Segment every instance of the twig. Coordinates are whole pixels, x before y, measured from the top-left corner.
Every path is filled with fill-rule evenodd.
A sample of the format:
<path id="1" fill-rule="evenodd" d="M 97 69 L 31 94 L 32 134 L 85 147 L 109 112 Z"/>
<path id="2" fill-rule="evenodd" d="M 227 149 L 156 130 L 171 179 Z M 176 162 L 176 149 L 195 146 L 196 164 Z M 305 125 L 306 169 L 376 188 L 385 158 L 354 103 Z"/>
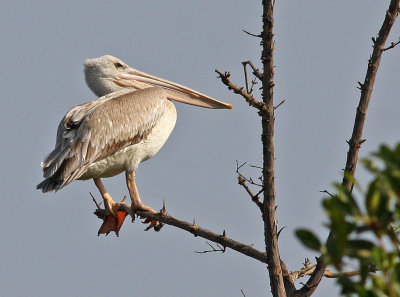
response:
<path id="1" fill-rule="evenodd" d="M 314 292 L 318 286 L 325 272 L 325 269 L 323 269 L 324 265 L 320 258 L 317 258 L 317 264 L 312 272 L 310 277 L 306 283 L 300 289 L 295 292 L 294 296 L 303 296 L 301 297 L 307 296 L 311 296 Z"/>
<path id="2" fill-rule="evenodd" d="M 388 47 L 383 49 L 382 51 L 385 51 L 393 48 L 399 44 L 400 44 L 400 37 L 398 42 L 391 42 L 391 45 Z"/>
<path id="3" fill-rule="evenodd" d="M 327 278 L 328 278 L 350 277 L 360 275 L 361 272 L 357 270 L 353 271 L 341 272 L 334 272 L 329 270 L 325 270 L 323 276 Z M 315 270 L 316 265 L 312 265 L 303 268 L 297 271 L 291 273 L 294 281 L 302 277 L 307 276 L 312 274 Z M 368 272 L 374 272 L 378 271 L 375 267 L 371 267 Z"/>
<path id="4" fill-rule="evenodd" d="M 251 36 L 260 38 L 261 36 L 261 34 L 257 34 L 259 35 L 251 33 L 245 30 L 242 30 L 243 32 Z"/>
<path id="5" fill-rule="evenodd" d="M 257 82 L 254 78 L 251 82 L 251 85 L 249 93 L 251 94 L 253 91 L 254 87 L 257 83 Z"/>
<path id="6" fill-rule="evenodd" d="M 95 198 L 91 192 L 89 192 L 91 196 L 93 201 L 95 204 L 97 208 L 97 209 L 101 209 L 101 203 L 98 203 Z"/>
<path id="7" fill-rule="evenodd" d="M 248 78 L 246 65 L 247 65 L 246 63 L 242 62 L 242 63 L 244 70 L 245 81 L 246 91 L 247 93 L 251 94 L 250 90 L 249 89 Z"/>
<path id="8" fill-rule="evenodd" d="M 260 185 L 256 183 L 250 179 L 248 179 L 244 176 L 243 176 L 239 170 L 246 164 L 246 162 L 239 166 L 237 161 L 236 160 L 236 165 L 237 167 L 236 172 L 238 175 L 238 184 L 242 186 L 246 191 L 249 195 L 254 203 L 258 206 L 262 214 L 263 212 L 263 205 L 259 198 L 259 196 L 264 190 L 264 188 Z M 246 182 L 248 182 L 254 185 L 260 186 L 263 188 L 258 192 L 258 193 L 254 195 L 250 188 L 247 186 Z"/>
<path id="9" fill-rule="evenodd" d="M 260 194 L 265 190 L 263 188 L 258 194 L 254 195 L 247 185 L 246 182 L 245 178 L 243 176 L 239 175 L 238 178 L 238 184 L 242 186 L 246 191 L 249 195 L 254 203 L 258 206 L 261 212 L 263 213 L 263 204 L 260 200 L 258 196 Z"/>
<path id="10" fill-rule="evenodd" d="M 264 77 L 263 73 L 260 72 L 258 68 L 256 68 L 254 64 L 253 65 L 252 61 L 248 60 L 241 63 L 244 65 L 245 65 L 249 64 L 253 71 L 253 75 L 259 79 L 261 82 L 263 79 L 263 75 Z"/>
<path id="11" fill-rule="evenodd" d="M 246 91 L 248 94 L 252 94 L 254 86 L 258 83 L 257 82 L 254 78 L 251 82 L 251 87 L 249 88 L 248 78 L 247 69 L 247 65 L 249 61 L 245 61 L 247 62 L 242 62 L 242 63 L 244 70 L 245 81 Z"/>
<path id="12" fill-rule="evenodd" d="M 199 251 L 195 251 L 195 253 L 204 254 L 204 253 L 215 252 L 219 252 L 224 253 L 226 251 L 226 247 L 222 246 L 218 244 L 216 244 L 217 248 L 216 248 L 209 243 L 207 241 L 206 244 L 208 244 L 211 248 L 211 250 Z"/>
<path id="13" fill-rule="evenodd" d="M 274 111 L 275 110 L 281 106 L 285 101 L 286 100 L 282 100 L 278 105 L 274 107 Z"/>
<path id="14" fill-rule="evenodd" d="M 229 90 L 233 90 L 233 92 L 242 96 L 250 106 L 254 107 L 261 111 L 265 110 L 265 104 L 255 99 L 253 95 L 249 93 L 244 91 L 243 88 L 240 87 L 230 81 L 230 72 L 221 73 L 217 68 L 215 72 L 219 74 L 219 77 L 223 83 L 227 86 Z"/>
<path id="15" fill-rule="evenodd" d="M 260 169 L 262 170 L 263 168 L 261 166 L 253 165 L 249 164 L 250 167 Z"/>
<path id="16" fill-rule="evenodd" d="M 333 195 L 333 194 L 326 190 L 322 190 L 318 191 L 321 193 L 325 193 L 329 195 L 329 196 L 333 198 L 335 195 Z"/>

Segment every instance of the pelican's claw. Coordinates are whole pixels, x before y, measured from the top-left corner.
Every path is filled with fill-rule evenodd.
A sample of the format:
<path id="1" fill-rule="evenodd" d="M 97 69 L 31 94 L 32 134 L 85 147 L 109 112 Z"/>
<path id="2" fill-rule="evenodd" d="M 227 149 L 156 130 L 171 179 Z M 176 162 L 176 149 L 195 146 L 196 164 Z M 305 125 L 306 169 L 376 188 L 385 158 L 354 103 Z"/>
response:
<path id="1" fill-rule="evenodd" d="M 141 222 L 144 224 L 149 224 L 145 229 L 145 231 L 147 231 L 153 228 L 156 232 L 160 231 L 163 226 L 164 225 L 160 222 L 159 222 L 156 220 L 148 218 Z"/>

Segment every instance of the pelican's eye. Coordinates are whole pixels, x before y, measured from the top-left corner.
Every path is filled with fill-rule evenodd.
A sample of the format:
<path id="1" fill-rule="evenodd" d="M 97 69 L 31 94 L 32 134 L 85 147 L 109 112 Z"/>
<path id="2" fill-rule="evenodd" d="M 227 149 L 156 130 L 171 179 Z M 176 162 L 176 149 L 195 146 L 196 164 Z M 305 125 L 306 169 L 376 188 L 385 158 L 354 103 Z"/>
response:
<path id="1" fill-rule="evenodd" d="M 118 69 L 123 69 L 124 67 L 121 63 L 117 62 L 113 64 L 115 65 L 114 66 Z"/>

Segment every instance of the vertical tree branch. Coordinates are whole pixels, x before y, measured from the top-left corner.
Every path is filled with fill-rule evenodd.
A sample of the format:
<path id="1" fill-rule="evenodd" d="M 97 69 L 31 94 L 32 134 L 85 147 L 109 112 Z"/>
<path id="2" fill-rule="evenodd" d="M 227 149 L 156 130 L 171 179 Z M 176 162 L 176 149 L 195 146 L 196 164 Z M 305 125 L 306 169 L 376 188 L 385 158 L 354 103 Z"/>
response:
<path id="1" fill-rule="evenodd" d="M 363 84 L 359 83 L 361 92 L 360 101 L 357 110 L 352 135 L 349 141 L 349 148 L 346 161 L 345 172 L 354 175 L 358 159 L 358 155 L 362 141 L 362 134 L 365 120 L 376 76 L 379 66 L 382 54 L 387 38 L 399 12 L 399 0 L 391 0 L 389 8 L 386 13 L 385 19 L 377 37 L 372 39 L 374 43 L 373 48 L 373 52 L 368 62 L 368 66 L 366 76 Z M 341 184 L 345 185 L 351 192 L 353 184 L 345 175 Z"/>
<path id="2" fill-rule="evenodd" d="M 273 98 L 274 76 L 273 54 L 274 52 L 273 27 L 274 24 L 273 13 L 274 4 L 272 0 L 263 0 L 263 22 L 262 43 L 263 47 L 261 59 L 263 65 L 262 94 L 265 105 L 265 109 L 259 112 L 262 118 L 263 167 L 264 197 L 263 205 L 264 219 L 264 231 L 267 259 L 267 263 L 272 293 L 274 297 L 278 297 L 286 296 L 279 253 L 278 244 L 277 227 L 275 215 L 275 197 L 274 162 L 274 143 L 273 139 L 274 133 L 274 111 Z"/>
<path id="3" fill-rule="evenodd" d="M 400 0 L 391 0 L 389 8 L 386 12 L 385 18 L 377 38 L 372 38 L 373 42 L 373 52 L 368 62 L 367 72 L 365 78 L 364 83 L 359 83 L 361 92 L 359 103 L 356 114 L 352 135 L 349 141 L 349 148 L 346 161 L 345 172 L 354 176 L 358 159 L 358 155 L 361 145 L 364 141 L 362 138 L 362 134 L 368 107 L 370 100 L 376 76 L 386 41 L 392 27 L 399 13 L 399 6 Z M 296 292 L 296 296 L 311 296 L 317 287 L 323 276 L 327 266 L 321 261 L 319 260 L 316 268 L 305 286 Z M 353 186 L 353 182 L 347 178 L 346 174 L 343 179 L 342 184 L 352 191 Z M 331 231 L 327 240 L 329 241 L 333 235 Z"/>

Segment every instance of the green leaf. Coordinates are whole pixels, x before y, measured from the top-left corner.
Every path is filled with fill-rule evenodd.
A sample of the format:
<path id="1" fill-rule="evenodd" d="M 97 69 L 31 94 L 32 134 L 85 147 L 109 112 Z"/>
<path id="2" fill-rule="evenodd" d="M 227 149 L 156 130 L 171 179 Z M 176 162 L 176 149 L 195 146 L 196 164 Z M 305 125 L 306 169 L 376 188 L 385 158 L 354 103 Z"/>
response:
<path id="1" fill-rule="evenodd" d="M 319 251 L 321 247 L 321 243 L 317 236 L 315 234 L 308 230 L 304 229 L 300 229 L 296 230 L 296 235 L 305 246 L 311 249 Z"/>

